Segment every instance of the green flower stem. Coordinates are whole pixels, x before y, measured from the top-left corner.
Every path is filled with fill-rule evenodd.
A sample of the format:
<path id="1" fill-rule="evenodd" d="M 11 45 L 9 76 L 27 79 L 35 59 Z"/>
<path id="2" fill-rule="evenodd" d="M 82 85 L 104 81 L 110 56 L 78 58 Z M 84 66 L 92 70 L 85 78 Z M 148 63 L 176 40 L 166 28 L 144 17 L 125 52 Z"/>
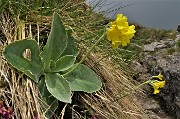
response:
<path id="1" fill-rule="evenodd" d="M 113 102 L 118 101 L 118 100 L 123 98 L 131 94 L 141 87 L 142 86 L 151 82 L 152 80 L 152 78 L 150 78 L 150 79 L 140 84 L 134 88 L 134 89 L 123 96 L 118 98 L 118 99 L 113 100 Z"/>
<path id="2" fill-rule="evenodd" d="M 142 86 L 151 82 L 151 79 L 148 80 L 140 84 L 133 89 L 133 91 L 135 91 L 141 87 Z"/>
<path id="3" fill-rule="evenodd" d="M 103 34 L 95 43 L 88 51 L 84 57 L 83 55 L 83 57 L 79 63 L 77 64 L 70 70 L 66 73 L 61 76 L 65 77 L 66 76 L 76 69 L 81 63 L 85 61 L 85 60 L 89 55 L 91 52 L 99 42 L 103 39 L 105 35 L 105 30 Z"/>

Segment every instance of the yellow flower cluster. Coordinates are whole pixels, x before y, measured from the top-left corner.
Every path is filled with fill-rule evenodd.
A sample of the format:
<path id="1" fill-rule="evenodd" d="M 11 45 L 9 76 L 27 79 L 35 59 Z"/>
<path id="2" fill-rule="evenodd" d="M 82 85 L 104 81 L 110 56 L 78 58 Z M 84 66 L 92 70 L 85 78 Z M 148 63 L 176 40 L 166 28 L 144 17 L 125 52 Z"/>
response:
<path id="1" fill-rule="evenodd" d="M 154 93 L 152 94 L 156 94 L 160 92 L 159 88 L 163 88 L 165 85 L 165 81 L 157 81 L 157 80 L 150 85 L 152 85 L 154 89 Z"/>
<path id="2" fill-rule="evenodd" d="M 164 82 L 162 78 L 164 77 L 161 75 L 161 72 L 158 76 L 154 76 L 151 78 L 157 78 L 162 81 L 154 80 L 152 81 L 151 84 L 152 85 L 154 89 L 154 93 L 152 94 L 156 94 L 160 92 L 159 88 L 163 88 L 165 85 L 165 80 Z"/>
<path id="3" fill-rule="evenodd" d="M 114 48 L 118 48 L 119 45 L 126 46 L 129 42 L 130 44 L 130 39 L 135 35 L 133 34 L 137 31 L 133 30 L 135 29 L 135 26 L 133 25 L 129 26 L 128 22 L 127 21 L 127 17 L 123 16 L 122 14 L 118 14 L 116 19 L 113 23 L 112 21 L 110 28 L 109 28 L 106 33 L 107 37 L 108 40 L 112 42 L 113 49 Z"/>

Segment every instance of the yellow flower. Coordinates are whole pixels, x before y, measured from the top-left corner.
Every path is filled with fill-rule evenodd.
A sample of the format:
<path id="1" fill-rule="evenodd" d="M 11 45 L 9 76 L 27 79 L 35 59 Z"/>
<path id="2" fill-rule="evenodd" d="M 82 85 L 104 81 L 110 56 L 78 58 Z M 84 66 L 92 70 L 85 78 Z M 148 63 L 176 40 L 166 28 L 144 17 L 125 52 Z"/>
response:
<path id="1" fill-rule="evenodd" d="M 128 22 L 127 21 L 127 17 L 123 16 L 122 14 L 118 14 L 116 19 L 113 23 L 112 21 L 110 28 L 109 28 L 106 33 L 107 37 L 108 40 L 112 42 L 112 47 L 114 48 L 118 48 L 119 45 L 126 46 L 129 42 L 130 44 L 130 39 L 135 35 L 133 34 L 137 31 L 133 30 L 135 29 L 135 26 L 133 25 L 129 26 Z"/>
<path id="2" fill-rule="evenodd" d="M 154 78 L 158 78 L 159 80 L 163 80 L 162 77 L 163 79 L 163 74 L 162 76 L 160 72 L 159 75 L 155 76 L 152 77 Z"/>
<path id="3" fill-rule="evenodd" d="M 152 94 L 156 94 L 160 92 L 159 88 L 163 88 L 165 85 L 165 81 L 156 81 L 158 80 L 154 81 L 154 82 L 150 84 L 152 85 L 154 89 L 154 93 Z"/>

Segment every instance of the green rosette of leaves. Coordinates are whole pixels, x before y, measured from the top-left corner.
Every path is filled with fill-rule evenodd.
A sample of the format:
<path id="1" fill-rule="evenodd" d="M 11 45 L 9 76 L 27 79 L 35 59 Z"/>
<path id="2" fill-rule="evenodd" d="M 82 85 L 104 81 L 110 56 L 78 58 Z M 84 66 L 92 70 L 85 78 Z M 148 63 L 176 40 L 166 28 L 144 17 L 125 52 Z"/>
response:
<path id="1" fill-rule="evenodd" d="M 67 103 L 71 103 L 72 91 L 81 91 L 85 92 L 90 93 L 97 91 L 101 88 L 102 83 L 96 73 L 85 65 L 81 64 L 82 62 L 77 63 L 76 59 L 78 52 L 77 48 L 74 45 L 74 40 L 71 36 L 71 32 L 65 29 L 60 17 L 57 13 L 54 13 L 53 18 L 52 24 L 51 31 L 46 44 L 42 52 L 40 52 L 39 46 L 35 40 L 26 39 L 22 40 L 18 40 L 8 45 L 5 49 L 3 53 L 9 64 L 10 64 L 15 68 L 26 74 L 29 77 L 38 84 L 42 100 L 47 105 L 42 108 L 47 111 L 46 114 L 49 118 L 58 107 L 58 100 Z M 23 53 L 26 49 L 30 49 L 31 53 L 30 59 L 24 58 Z"/>

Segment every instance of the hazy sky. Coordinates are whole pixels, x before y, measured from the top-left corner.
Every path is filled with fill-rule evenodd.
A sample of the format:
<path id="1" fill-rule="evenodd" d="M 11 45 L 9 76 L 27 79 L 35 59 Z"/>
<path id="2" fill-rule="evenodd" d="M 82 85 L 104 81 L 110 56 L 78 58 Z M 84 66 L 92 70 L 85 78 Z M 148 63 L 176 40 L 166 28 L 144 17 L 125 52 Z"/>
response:
<path id="1" fill-rule="evenodd" d="M 122 13 L 127 16 L 128 16 L 130 22 L 135 22 L 141 24 L 145 26 L 152 27 L 167 29 L 176 29 L 178 25 L 179 23 L 180 25 L 180 0 L 88 0 L 87 1 L 92 4 L 97 4 L 98 2 L 99 1 L 99 3 L 96 7 L 96 10 L 99 11 L 107 11 L 105 12 L 106 14 L 104 15 L 111 18 L 116 16 L 114 15 L 118 13 Z"/>

